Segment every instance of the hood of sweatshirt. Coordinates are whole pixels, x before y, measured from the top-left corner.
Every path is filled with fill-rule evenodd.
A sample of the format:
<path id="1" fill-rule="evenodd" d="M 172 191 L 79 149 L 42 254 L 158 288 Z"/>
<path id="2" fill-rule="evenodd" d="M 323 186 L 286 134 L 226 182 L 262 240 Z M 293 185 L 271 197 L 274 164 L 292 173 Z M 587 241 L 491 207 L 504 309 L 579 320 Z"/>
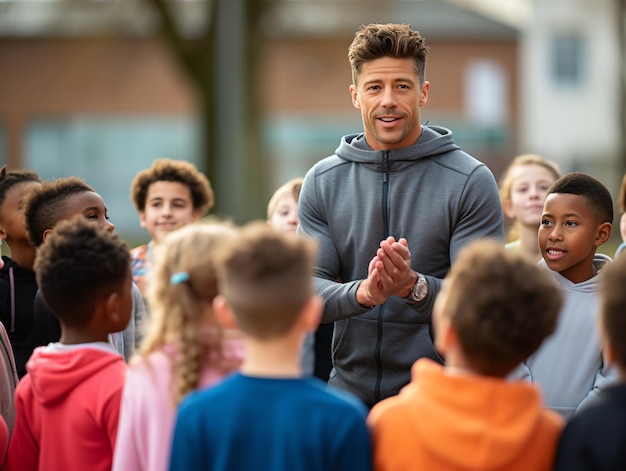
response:
<path id="1" fill-rule="evenodd" d="M 416 160 L 433 156 L 449 151 L 458 150 L 459 148 L 454 142 L 452 132 L 445 128 L 437 126 L 428 126 L 424 125 L 422 128 L 422 133 L 416 143 L 409 147 L 385 151 L 379 151 L 371 149 L 367 143 L 364 134 L 352 134 L 345 136 L 341 139 L 339 147 L 335 151 L 336 155 L 344 159 L 351 161 L 365 163 L 379 163 L 383 153 L 387 152 L 390 161 L 397 162 L 412 162 Z"/>
<path id="2" fill-rule="evenodd" d="M 0 270 L 1 275 L 6 277 L 11 269 L 14 271 L 14 275 L 17 280 L 23 280 L 30 281 L 35 280 L 35 272 L 30 269 L 18 264 L 10 258 L 2 255 L 2 259 L 5 265 Z"/>
<path id="3" fill-rule="evenodd" d="M 415 363 L 412 369 L 412 382 L 402 390 L 401 395 L 415 395 L 414 399 L 405 401 L 413 406 L 410 412 L 418 441 L 443 461 L 458 469 L 487 471 L 494 469 L 504 469 L 526 451 L 527 444 L 532 440 L 541 416 L 541 401 L 538 391 L 528 382 L 509 382 L 505 380 L 461 373 L 451 373 L 439 364 L 423 359 Z"/>
<path id="4" fill-rule="evenodd" d="M 36 348 L 26 366 L 30 376 L 35 398 L 43 404 L 50 406 L 59 401 L 64 400 L 71 391 L 91 376 L 100 372 L 104 368 L 113 363 L 124 361 L 122 356 L 113 350 L 105 351 L 105 347 L 81 346 L 77 348 L 65 349 L 58 349 L 52 344 L 48 346 Z"/>
<path id="5" fill-rule="evenodd" d="M 567 290 L 583 293 L 594 293 L 597 288 L 597 284 L 598 280 L 596 276 L 579 283 L 574 283 L 559 273 L 550 269 L 543 258 L 538 263 L 550 271 L 561 287 Z M 612 261 L 610 257 L 604 254 L 596 253 L 593 259 L 593 264 L 597 274 L 599 273 L 606 264 Z"/>

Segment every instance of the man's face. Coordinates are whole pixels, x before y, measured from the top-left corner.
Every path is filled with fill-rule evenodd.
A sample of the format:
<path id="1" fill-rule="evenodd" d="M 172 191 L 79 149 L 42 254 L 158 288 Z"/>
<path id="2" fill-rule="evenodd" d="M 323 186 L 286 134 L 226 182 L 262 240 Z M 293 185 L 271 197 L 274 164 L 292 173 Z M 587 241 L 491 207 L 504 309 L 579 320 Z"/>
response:
<path id="1" fill-rule="evenodd" d="M 399 149 L 413 145 L 421 135 L 420 107 L 427 103 L 429 83 L 420 84 L 420 78 L 416 72 L 414 60 L 409 58 L 398 58 L 384 57 L 369 61 L 363 64 L 355 84 L 350 86 L 353 105 L 361 111 L 365 134 L 368 145 L 375 150 Z"/>

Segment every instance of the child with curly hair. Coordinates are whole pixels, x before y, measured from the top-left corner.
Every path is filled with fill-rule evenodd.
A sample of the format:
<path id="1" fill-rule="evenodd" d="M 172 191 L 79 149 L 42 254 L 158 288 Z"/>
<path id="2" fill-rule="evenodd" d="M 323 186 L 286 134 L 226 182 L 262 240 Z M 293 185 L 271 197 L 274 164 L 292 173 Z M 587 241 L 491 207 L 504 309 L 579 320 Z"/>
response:
<path id="1" fill-rule="evenodd" d="M 24 471 L 44 469 L 110 471 L 118 424 L 119 408 L 126 367 L 124 359 L 108 341 L 109 334 L 121 331 L 128 324 L 132 309 L 130 258 L 127 245 L 118 235 L 77 215 L 69 220 L 61 221 L 38 250 L 34 266 L 39 288 L 49 308 L 61 324 L 61 340 L 35 349 L 27 364 L 27 373 L 18 384 L 15 395 L 16 422 L 7 457 L 6 469 Z"/>
<path id="2" fill-rule="evenodd" d="M 150 242 L 131 249 L 133 279 L 145 296 L 146 291 L 145 278 L 150 271 L 153 248 L 161 242 L 166 235 L 186 225 L 199 220 L 214 204 L 214 195 L 209 180 L 191 162 L 162 158 L 154 161 L 151 167 L 137 173 L 131 184 L 131 198 L 139 214 L 141 227 L 145 228 L 151 236 Z"/>

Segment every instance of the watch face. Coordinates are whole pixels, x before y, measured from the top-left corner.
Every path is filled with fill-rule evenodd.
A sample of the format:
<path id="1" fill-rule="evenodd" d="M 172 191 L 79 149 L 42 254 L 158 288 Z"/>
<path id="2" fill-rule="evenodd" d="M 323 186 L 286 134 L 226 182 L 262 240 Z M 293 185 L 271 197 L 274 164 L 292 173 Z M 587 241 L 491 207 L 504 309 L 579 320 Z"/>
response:
<path id="1" fill-rule="evenodd" d="M 427 296 L 428 292 L 428 285 L 427 281 L 423 275 L 418 274 L 418 278 L 416 283 L 414 284 L 408 297 L 404 298 L 406 302 L 410 304 L 414 304 L 422 301 Z"/>
<path id="2" fill-rule="evenodd" d="M 414 298 L 419 301 L 423 300 L 426 296 L 428 292 L 428 285 L 426 279 L 422 276 L 420 276 L 415 286 L 414 294 Z"/>

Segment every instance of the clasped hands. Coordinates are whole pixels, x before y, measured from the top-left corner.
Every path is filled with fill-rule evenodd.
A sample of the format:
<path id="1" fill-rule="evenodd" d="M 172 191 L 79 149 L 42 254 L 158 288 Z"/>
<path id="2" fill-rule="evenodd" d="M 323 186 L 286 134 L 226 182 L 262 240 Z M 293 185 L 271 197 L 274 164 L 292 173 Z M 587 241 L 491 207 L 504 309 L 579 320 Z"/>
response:
<path id="1" fill-rule="evenodd" d="M 401 238 L 397 241 L 391 235 L 381 242 L 376 254 L 368 264 L 368 277 L 360 283 L 356 295 L 358 303 L 364 306 L 373 306 L 381 304 L 391 295 L 403 297 L 408 296 L 412 287 L 417 282 L 417 273 L 411 269 L 411 257 L 406 238 Z"/>

